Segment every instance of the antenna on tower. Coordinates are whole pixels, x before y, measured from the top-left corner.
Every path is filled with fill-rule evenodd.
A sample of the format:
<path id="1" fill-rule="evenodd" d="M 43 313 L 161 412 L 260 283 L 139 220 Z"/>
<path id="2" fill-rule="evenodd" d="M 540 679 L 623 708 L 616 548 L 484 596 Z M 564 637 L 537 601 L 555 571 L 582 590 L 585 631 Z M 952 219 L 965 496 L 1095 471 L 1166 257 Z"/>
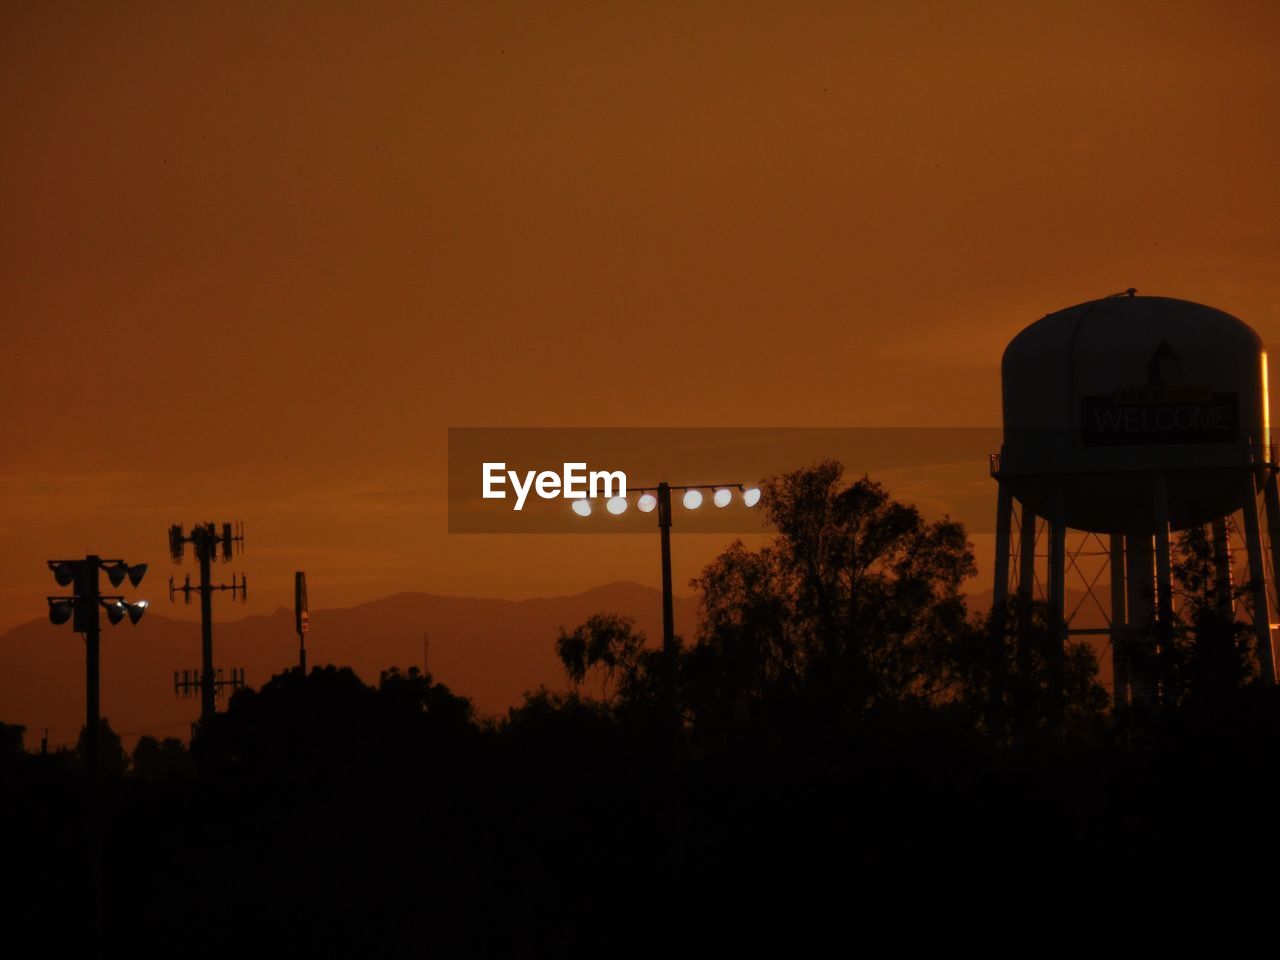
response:
<path id="1" fill-rule="evenodd" d="M 246 574 L 232 575 L 230 583 L 212 583 L 211 578 L 211 564 L 220 550 L 223 562 L 229 562 L 236 552 L 243 552 L 244 534 L 243 522 L 232 523 L 225 522 L 220 525 L 210 522 L 194 525 L 187 536 L 182 524 L 171 525 L 168 532 L 169 549 L 173 563 L 181 563 L 184 557 L 186 545 L 190 543 L 200 567 L 198 585 L 192 585 L 190 574 L 185 575 L 183 585 L 176 585 L 171 575 L 169 583 L 170 601 L 174 602 L 178 593 L 183 595 L 185 603 L 190 603 L 192 593 L 198 594 L 201 602 L 202 662 L 200 670 L 173 674 L 175 693 L 190 697 L 196 689 L 200 690 L 202 724 L 214 716 L 216 698 L 224 687 L 235 689 L 244 685 L 244 670 L 232 667 L 229 679 L 213 667 L 212 628 L 212 593 L 229 590 L 233 600 L 247 601 L 247 579 Z"/>

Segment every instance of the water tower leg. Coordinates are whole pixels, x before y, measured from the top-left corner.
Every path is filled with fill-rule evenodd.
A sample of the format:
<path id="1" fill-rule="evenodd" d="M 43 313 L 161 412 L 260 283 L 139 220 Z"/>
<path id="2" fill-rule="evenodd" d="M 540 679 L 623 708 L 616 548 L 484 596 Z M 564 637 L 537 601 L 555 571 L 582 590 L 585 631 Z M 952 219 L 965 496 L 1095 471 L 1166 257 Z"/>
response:
<path id="1" fill-rule="evenodd" d="M 1021 510 L 1018 592 L 1021 610 L 1028 610 L 1034 597 L 1036 534 L 1037 517 L 1027 505 L 1023 504 Z"/>
<path id="2" fill-rule="evenodd" d="M 1064 716 L 1064 670 L 1066 629 L 1065 616 L 1065 543 L 1066 535 L 1064 494 L 1060 479 L 1055 484 L 1053 510 L 1050 527 L 1049 574 L 1049 603 L 1050 643 L 1048 652 L 1049 658 L 1049 679 L 1054 722 L 1060 729 Z"/>
<path id="3" fill-rule="evenodd" d="M 1219 518 L 1212 521 L 1211 526 L 1215 571 L 1215 589 L 1219 612 L 1225 615 L 1231 615 L 1233 608 L 1230 546 L 1226 518 Z"/>
<path id="4" fill-rule="evenodd" d="M 1129 652 L 1141 655 L 1134 659 L 1141 665 L 1141 669 L 1129 675 L 1133 704 L 1148 707 L 1154 706 L 1155 694 L 1150 665 L 1151 643 L 1154 572 L 1153 538 L 1148 534 L 1129 534 L 1125 536 L 1126 578 L 1129 638 L 1137 647 Z"/>
<path id="5" fill-rule="evenodd" d="M 1018 616 L 1016 646 L 1016 658 L 1018 674 L 1027 682 L 1031 672 L 1032 655 L 1029 647 L 1032 627 L 1031 607 L 1035 591 L 1035 563 L 1037 515 L 1024 503 L 1021 507 L 1018 585 Z"/>
<path id="6" fill-rule="evenodd" d="M 1257 496 L 1253 476 L 1246 477 L 1243 508 L 1251 592 L 1253 600 L 1253 622 L 1261 679 L 1265 685 L 1275 685 L 1274 656 L 1271 643 L 1270 616 L 1266 584 L 1265 566 L 1257 504 Z"/>
<path id="7" fill-rule="evenodd" d="M 1173 635 L 1172 574 L 1167 486 L 1166 477 L 1162 474 L 1157 477 L 1155 496 L 1155 567 L 1158 627 L 1157 637 L 1160 646 L 1164 647 L 1172 642 Z"/>
<path id="8" fill-rule="evenodd" d="M 999 480 L 998 497 L 992 610 L 990 619 L 992 666 L 990 697 L 988 704 L 988 725 L 991 730 L 999 729 L 1001 708 L 1005 695 L 1007 671 L 1007 657 L 1006 641 L 1012 514 L 1012 495 L 1006 483 Z"/>
<path id="9" fill-rule="evenodd" d="M 1000 481 L 998 489 L 992 613 L 992 631 L 1001 640 L 1004 634 L 1008 593 L 1010 557 L 1010 542 L 1012 515 L 1012 495 L 1005 482 Z"/>
<path id="10" fill-rule="evenodd" d="M 1110 638 L 1112 649 L 1114 708 L 1118 715 L 1128 704 L 1128 683 L 1124 644 L 1126 623 L 1125 594 L 1125 561 L 1122 535 L 1112 533 L 1109 538 L 1111 611 Z"/>
<path id="11" fill-rule="evenodd" d="M 1274 593 L 1280 603 L 1280 567 L 1277 563 L 1277 548 L 1280 544 L 1280 490 L 1275 470 L 1269 470 L 1264 489 L 1268 541 L 1267 546 L 1271 555 Z M 1275 664 L 1277 650 L 1273 640 L 1272 645 L 1272 671 L 1273 677 L 1277 672 Z"/>

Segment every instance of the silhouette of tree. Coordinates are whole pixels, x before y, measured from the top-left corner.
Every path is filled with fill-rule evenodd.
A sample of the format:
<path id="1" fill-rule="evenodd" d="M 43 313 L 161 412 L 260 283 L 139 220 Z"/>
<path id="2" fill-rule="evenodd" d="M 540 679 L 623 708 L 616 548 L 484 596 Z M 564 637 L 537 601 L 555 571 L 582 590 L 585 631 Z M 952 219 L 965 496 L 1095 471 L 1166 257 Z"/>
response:
<path id="1" fill-rule="evenodd" d="M 375 724 L 402 732 L 401 743 L 431 744 L 431 748 L 438 751 L 442 745 L 465 740 L 475 729 L 475 713 L 471 700 L 454 694 L 446 685 L 435 682 L 430 674 L 421 672 L 415 665 L 404 672 L 395 667 L 381 673 L 374 702 L 377 712 Z"/>
<path id="2" fill-rule="evenodd" d="M 99 720 L 98 741 L 100 771 L 104 777 L 113 778 L 122 777 L 128 769 L 128 756 L 125 751 L 120 737 L 112 729 L 107 718 L 103 717 Z M 86 724 L 81 730 L 78 738 L 75 752 L 78 760 L 82 763 L 86 762 L 88 743 L 89 729 Z"/>
<path id="3" fill-rule="evenodd" d="M 953 673 L 948 688 L 955 704 L 963 709 L 975 724 L 1000 744 L 1024 743 L 1046 737 L 1055 741 L 1062 732 L 1075 741 L 1101 740 L 1110 702 L 1107 692 L 1098 681 L 1098 665 L 1095 651 L 1087 643 L 1054 638 L 1048 604 L 1037 601 L 1026 605 L 1014 597 L 1009 600 L 1002 630 L 994 630 L 989 616 L 976 619 L 958 634 L 947 665 Z M 1062 643 L 1062 731 L 1056 722 L 1058 699 L 1052 667 L 1056 644 Z"/>
<path id="4" fill-rule="evenodd" d="M 7 760 L 22 754 L 24 750 L 24 744 L 25 726 L 0 722 L 0 760 Z"/>
<path id="5" fill-rule="evenodd" d="M 140 737 L 134 749 L 131 761 L 131 773 L 135 778 L 150 782 L 191 778 L 196 770 L 189 753 L 179 739 L 168 736 L 162 740 L 148 735 Z"/>
<path id="6" fill-rule="evenodd" d="M 970 619 L 958 589 L 976 566 L 962 525 L 948 520 L 927 523 L 913 507 L 894 502 L 882 486 L 865 477 L 846 485 L 840 463 L 830 461 L 766 480 L 764 502 L 777 536 L 757 551 L 736 540 L 693 580 L 702 598 L 702 620 L 696 644 L 679 650 L 678 691 L 685 717 L 705 740 L 722 742 L 734 729 L 767 736 L 853 728 L 872 713 L 942 708 L 1001 743 L 1023 742 L 1048 733 L 1058 736 L 1058 698 L 1052 675 L 1054 645 L 1044 605 L 1009 612 L 1010 622 L 997 641 L 988 619 Z M 621 709 L 657 700 L 661 681 L 659 658 L 625 618 L 597 615 L 557 639 L 557 652 L 576 691 L 592 669 L 601 671 L 601 700 Z M 1100 735 L 1109 701 L 1097 678 L 1097 660 L 1087 643 L 1066 643 L 1063 670 L 1064 721 L 1075 738 Z"/>
<path id="7" fill-rule="evenodd" d="M 801 698 L 829 718 L 855 719 L 878 707 L 930 702 L 944 692 L 948 646 L 964 631 L 967 612 L 958 588 L 977 569 L 961 524 L 947 520 L 927 523 L 915 508 L 892 500 L 883 487 L 866 476 L 846 486 L 840 463 L 829 461 L 766 480 L 762 501 L 778 536 L 756 552 L 736 541 L 693 581 L 702 594 L 703 622 L 697 646 L 688 659 L 686 686 L 699 692 L 698 703 L 743 713 L 754 703 L 773 697 Z"/>
<path id="8" fill-rule="evenodd" d="M 394 667 L 382 673 L 378 688 L 367 686 L 350 668 L 316 667 L 306 677 L 291 669 L 273 677 L 260 690 L 245 689 L 235 692 L 225 712 L 218 715 L 192 747 L 197 760 L 215 769 L 297 787 L 318 782 L 331 783 L 355 776 L 380 780 L 402 774 L 413 776 L 421 763 L 453 755 L 475 731 L 472 704 L 413 668 L 404 673 Z"/>
<path id="9" fill-rule="evenodd" d="M 1161 706 L 1174 709 L 1186 705 L 1209 706 L 1230 700 L 1258 676 L 1257 652 L 1251 627 L 1235 620 L 1234 607 L 1239 600 L 1252 598 L 1251 584 L 1220 584 L 1217 576 L 1213 543 L 1204 526 L 1194 526 L 1180 533 L 1174 549 L 1173 577 L 1184 601 L 1174 631 L 1162 641 L 1150 665 L 1137 664 L 1137 669 L 1148 668 L 1159 686 Z"/>
<path id="10" fill-rule="evenodd" d="M 643 675 L 653 666 L 646 655 L 644 633 L 634 630 L 634 618 L 602 613 L 591 616 L 586 622 L 571 631 L 561 630 L 556 643 L 557 654 L 575 688 L 582 683 L 589 673 L 596 672 L 600 679 L 600 699 L 608 703 L 617 692 L 625 699 L 630 699 L 644 686 Z"/>

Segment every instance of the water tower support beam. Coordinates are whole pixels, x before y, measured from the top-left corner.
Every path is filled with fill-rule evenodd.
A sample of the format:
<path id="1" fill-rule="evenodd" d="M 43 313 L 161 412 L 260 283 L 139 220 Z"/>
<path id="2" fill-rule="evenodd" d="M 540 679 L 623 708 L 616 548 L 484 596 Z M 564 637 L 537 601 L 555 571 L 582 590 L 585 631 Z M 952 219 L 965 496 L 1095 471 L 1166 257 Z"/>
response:
<path id="1" fill-rule="evenodd" d="M 997 503 L 995 559 L 992 613 L 992 628 L 998 638 L 1003 638 L 1006 615 L 1008 592 L 1010 559 L 1012 514 L 1012 495 L 1005 481 L 999 481 Z"/>
<path id="2" fill-rule="evenodd" d="M 1155 488 L 1155 568 L 1159 642 L 1162 648 L 1171 642 L 1173 634 L 1172 573 L 1167 482 L 1166 476 L 1162 473 L 1157 476 Z"/>
<path id="3" fill-rule="evenodd" d="M 1253 599 L 1253 622 L 1261 679 L 1265 685 L 1275 685 L 1274 655 L 1271 642 L 1270 619 L 1265 567 L 1258 512 L 1257 493 L 1253 476 L 1249 475 L 1245 479 L 1243 508 L 1251 592 Z"/>
<path id="4" fill-rule="evenodd" d="M 1064 718 L 1064 671 L 1066 626 L 1065 621 L 1065 573 L 1066 551 L 1065 499 L 1061 479 L 1056 479 L 1054 486 L 1053 513 L 1050 526 L 1049 573 L 1050 631 L 1049 664 L 1050 689 L 1054 723 L 1060 728 Z"/>
<path id="5" fill-rule="evenodd" d="M 1018 589 L 1021 610 L 1027 611 L 1034 597 L 1035 579 L 1035 562 L 1037 518 L 1033 511 L 1024 503 L 1021 508 Z"/>
<path id="6" fill-rule="evenodd" d="M 1019 676 L 1026 678 L 1030 676 L 1032 659 L 1030 645 L 1032 626 L 1032 616 L 1031 609 L 1035 591 L 1035 567 L 1037 516 L 1026 504 L 1022 504 L 1020 512 L 1018 594 L 1018 616 L 1015 654 Z"/>
<path id="7" fill-rule="evenodd" d="M 1277 602 L 1280 603 L 1280 567 L 1277 563 L 1277 549 L 1280 545 L 1280 490 L 1275 469 L 1269 469 L 1264 487 L 1265 509 L 1267 518 L 1268 544 L 1272 562 L 1272 584 Z M 1272 675 L 1276 675 L 1275 660 L 1275 645 L 1273 640 L 1272 647 Z"/>
<path id="8" fill-rule="evenodd" d="M 1112 654 L 1114 708 L 1118 715 L 1128 704 L 1128 681 L 1124 647 L 1126 623 L 1125 596 L 1125 561 L 1122 535 L 1113 533 L 1109 538 L 1110 607 L 1110 637 Z"/>
<path id="9" fill-rule="evenodd" d="M 1154 706 L 1155 694 L 1150 665 L 1154 568 L 1152 538 L 1150 534 L 1127 534 L 1125 538 L 1127 606 L 1128 612 L 1129 642 L 1135 643 L 1137 650 L 1125 650 L 1131 655 L 1127 663 L 1139 663 L 1142 669 L 1128 676 L 1132 690 L 1132 702 L 1149 708 Z M 1135 658 L 1132 653 L 1141 653 Z"/>
<path id="10" fill-rule="evenodd" d="M 1211 527 L 1214 558 L 1217 601 L 1219 612 L 1228 616 L 1232 614 L 1233 606 L 1230 544 L 1226 517 L 1212 520 Z M 1275 542 L 1273 535 L 1273 548 Z"/>

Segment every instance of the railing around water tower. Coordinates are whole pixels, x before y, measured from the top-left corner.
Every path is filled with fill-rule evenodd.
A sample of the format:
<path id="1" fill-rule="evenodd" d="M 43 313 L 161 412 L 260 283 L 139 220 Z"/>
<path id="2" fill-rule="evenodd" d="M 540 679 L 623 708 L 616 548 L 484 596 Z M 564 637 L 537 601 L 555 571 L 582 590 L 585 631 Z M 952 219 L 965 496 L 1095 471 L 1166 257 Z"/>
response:
<path id="1" fill-rule="evenodd" d="M 1246 454 L 1246 458 L 1243 464 L 1252 467 L 1269 467 L 1275 469 L 1280 469 L 1280 444 L 1275 443 L 1265 444 L 1255 444 L 1250 441 L 1245 441 L 1240 446 Z M 1001 476 L 1002 454 L 998 452 L 989 453 L 989 470 L 990 476 L 997 479 Z"/>

